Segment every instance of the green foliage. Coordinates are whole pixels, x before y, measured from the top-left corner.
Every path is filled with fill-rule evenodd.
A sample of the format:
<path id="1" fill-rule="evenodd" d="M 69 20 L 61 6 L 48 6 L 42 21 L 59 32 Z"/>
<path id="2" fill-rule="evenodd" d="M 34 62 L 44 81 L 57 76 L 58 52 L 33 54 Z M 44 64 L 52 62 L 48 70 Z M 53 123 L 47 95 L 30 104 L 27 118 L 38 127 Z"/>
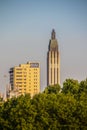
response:
<path id="1" fill-rule="evenodd" d="M 47 87 L 44 92 L 44 93 L 49 94 L 55 93 L 55 94 L 59 93 L 61 87 L 59 86 L 61 85 L 55 84 L 57 85 L 52 85 Z"/>
<path id="2" fill-rule="evenodd" d="M 44 90 L 44 92 L 34 96 L 31 100 L 30 95 L 27 94 L 23 96 L 23 95 L 17 98 L 13 98 L 2 104 L 2 106 L 0 106 L 0 130 L 87 130 L 87 80 L 79 82 L 76 80 L 71 79 L 67 79 L 64 83 L 63 86 L 62 90 L 61 90 L 59 85 L 49 86 Z"/>
<path id="3" fill-rule="evenodd" d="M 17 98 L 11 98 L 13 99 L 6 101 L 8 102 L 5 102 L 2 108 L 2 111 L 1 116 L 4 120 L 4 122 L 5 123 L 1 124 L 0 125 L 3 129 L 6 129 L 13 130 L 13 128 L 17 130 L 26 130 L 30 129 L 31 130 L 33 126 L 32 127 L 35 115 L 35 111 L 33 106 L 32 106 L 30 102 L 31 102 L 31 100 L 30 95 L 28 95 L 22 96 L 24 95 L 21 96 Z"/>
<path id="4" fill-rule="evenodd" d="M 78 94 L 79 84 L 77 80 L 70 79 L 66 79 L 66 80 L 63 84 L 62 92 L 66 94 L 69 93 L 73 95 Z"/>
<path id="5" fill-rule="evenodd" d="M 79 93 L 83 93 L 81 92 L 87 93 L 87 79 L 85 80 L 80 82 Z"/>
<path id="6" fill-rule="evenodd" d="M 4 102 L 2 97 L 0 97 L 0 107 L 3 103 Z"/>

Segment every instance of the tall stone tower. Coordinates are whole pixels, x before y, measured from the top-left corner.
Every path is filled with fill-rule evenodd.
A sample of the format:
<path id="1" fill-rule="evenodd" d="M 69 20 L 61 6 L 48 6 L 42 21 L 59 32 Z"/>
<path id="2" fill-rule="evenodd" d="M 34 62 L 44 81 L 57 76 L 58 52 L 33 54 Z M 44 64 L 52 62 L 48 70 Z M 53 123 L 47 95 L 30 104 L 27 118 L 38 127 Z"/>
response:
<path id="1" fill-rule="evenodd" d="M 60 59 L 58 47 L 58 43 L 57 42 L 55 30 L 53 29 L 51 34 L 51 38 L 49 42 L 49 44 L 47 56 L 47 86 L 50 85 L 60 84 Z"/>

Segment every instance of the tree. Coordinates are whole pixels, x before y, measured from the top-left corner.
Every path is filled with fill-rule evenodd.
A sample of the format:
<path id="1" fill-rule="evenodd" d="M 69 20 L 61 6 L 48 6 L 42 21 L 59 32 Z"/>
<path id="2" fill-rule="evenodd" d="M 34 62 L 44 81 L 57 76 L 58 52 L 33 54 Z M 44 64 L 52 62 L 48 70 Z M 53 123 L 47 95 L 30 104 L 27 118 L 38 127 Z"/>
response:
<path id="1" fill-rule="evenodd" d="M 87 93 L 87 79 L 82 81 L 81 80 L 79 87 L 79 94 L 83 93 L 81 92 Z"/>
<path id="2" fill-rule="evenodd" d="M 78 94 L 79 86 L 78 80 L 70 79 L 66 79 L 64 83 L 63 84 L 62 93 L 66 94 L 69 93 L 73 95 L 77 95 Z"/>
<path id="3" fill-rule="evenodd" d="M 4 103 L 3 107 L 2 108 L 1 118 L 4 119 L 4 124 L 1 124 L 1 128 L 5 129 L 8 130 L 6 129 L 13 130 L 13 129 L 20 130 L 32 130 L 34 120 L 35 114 L 35 110 L 33 106 L 31 104 L 31 100 L 30 95 L 25 95 L 23 96 L 23 95 L 17 98 L 13 98 Z"/>
<path id="4" fill-rule="evenodd" d="M 21 96 L 17 98 L 13 98 L 7 101 L 0 106 L 0 130 L 44 130 L 78 130 L 86 130 L 87 128 L 87 95 L 86 91 L 87 85 L 87 80 L 83 81 L 82 80 L 79 84 L 77 80 L 70 79 L 68 79 L 64 82 L 63 86 L 62 91 L 59 90 L 61 90 L 59 85 L 49 86 L 41 93 L 36 95 L 32 98 L 29 97 L 31 96 L 27 94 L 25 95 L 21 95 Z"/>
<path id="5" fill-rule="evenodd" d="M 57 85 L 51 85 L 47 87 L 46 88 L 44 91 L 44 93 L 49 94 L 55 93 L 55 94 L 59 93 L 61 88 L 59 84 L 55 84 Z"/>

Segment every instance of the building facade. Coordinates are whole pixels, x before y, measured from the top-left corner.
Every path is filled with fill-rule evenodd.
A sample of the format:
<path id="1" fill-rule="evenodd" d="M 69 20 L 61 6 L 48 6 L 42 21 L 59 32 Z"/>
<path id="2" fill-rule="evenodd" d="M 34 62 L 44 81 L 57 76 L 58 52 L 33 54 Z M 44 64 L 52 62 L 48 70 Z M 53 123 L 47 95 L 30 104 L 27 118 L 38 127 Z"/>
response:
<path id="1" fill-rule="evenodd" d="M 49 44 L 47 56 L 47 86 L 51 85 L 60 84 L 60 58 L 58 46 L 58 42 L 57 42 L 55 30 L 53 29 L 51 34 L 51 38 Z"/>
<path id="2" fill-rule="evenodd" d="M 8 85 L 6 88 L 6 100 L 9 99 L 13 98 L 14 97 L 18 98 L 16 97 L 20 96 L 18 88 L 16 87 L 12 89 L 11 86 L 12 85 Z"/>
<path id="3" fill-rule="evenodd" d="M 28 93 L 32 96 L 31 97 L 40 92 L 40 67 L 39 63 L 28 62 L 27 64 L 20 64 L 20 65 L 16 67 L 10 68 L 9 75 L 10 73 L 10 80 L 11 88 L 13 91 L 16 87 L 19 93 L 19 95 Z"/>

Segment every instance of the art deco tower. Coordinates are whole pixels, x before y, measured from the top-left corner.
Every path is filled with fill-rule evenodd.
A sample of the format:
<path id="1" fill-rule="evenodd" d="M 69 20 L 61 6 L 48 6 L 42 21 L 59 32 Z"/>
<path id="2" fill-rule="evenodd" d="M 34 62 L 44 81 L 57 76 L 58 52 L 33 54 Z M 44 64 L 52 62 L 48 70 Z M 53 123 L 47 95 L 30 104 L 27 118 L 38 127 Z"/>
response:
<path id="1" fill-rule="evenodd" d="M 47 56 L 47 87 L 49 85 L 60 84 L 60 59 L 58 47 L 58 43 L 57 42 L 55 30 L 53 29 L 51 34 L 51 38 L 49 44 Z"/>

